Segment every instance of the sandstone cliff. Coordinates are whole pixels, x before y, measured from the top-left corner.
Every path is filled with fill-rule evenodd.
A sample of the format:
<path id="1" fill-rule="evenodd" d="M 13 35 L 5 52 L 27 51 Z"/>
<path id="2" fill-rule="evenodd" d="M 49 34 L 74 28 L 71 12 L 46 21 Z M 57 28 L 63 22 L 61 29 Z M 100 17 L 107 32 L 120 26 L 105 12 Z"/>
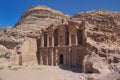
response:
<path id="1" fill-rule="evenodd" d="M 115 40 L 119 42 L 117 43 L 120 43 L 120 31 L 119 33 L 120 29 L 120 13 L 118 12 L 113 12 L 105 10 L 95 10 L 93 11 L 85 12 L 77 14 L 70 18 L 73 20 L 77 20 L 79 21 L 83 20 L 81 21 L 86 21 L 90 24 L 89 27 L 88 27 L 91 34 L 90 35 L 88 31 L 88 35 L 89 37 L 91 36 L 94 40 L 94 41 L 98 42 L 102 42 L 107 40 L 108 38 L 114 42 Z M 112 34 L 107 34 L 107 33 L 111 33 Z M 92 35 L 93 33 L 94 35 L 94 36 Z M 105 35 L 106 33 L 106 37 Z"/>
<path id="2" fill-rule="evenodd" d="M 89 55 L 86 55 L 84 62 L 87 62 L 93 65 L 91 66 L 99 71 L 101 73 L 109 73 L 113 71 L 114 72 L 118 72 L 120 75 L 120 12 L 115 12 L 103 10 L 97 10 L 86 12 L 79 13 L 72 16 L 72 17 L 65 15 L 64 14 L 60 12 L 44 6 L 34 6 L 25 11 L 19 20 L 16 24 L 14 28 L 10 28 L 0 29 L 0 44 L 5 46 L 5 47 L 9 49 L 13 49 L 19 45 L 20 46 L 25 41 L 26 37 L 36 38 L 40 36 L 41 32 L 41 29 L 46 28 L 51 25 L 53 24 L 56 25 L 62 24 L 63 22 L 72 21 L 84 21 L 85 23 L 86 28 L 88 49 Z M 3 49 L 2 47 L 1 49 Z M 105 72 L 106 71 L 108 72 Z"/>
<path id="3" fill-rule="evenodd" d="M 101 73 L 107 77 L 103 77 L 106 78 L 107 78 L 108 74 L 110 76 L 118 77 L 118 76 L 120 73 L 120 13 L 118 12 L 114 12 L 103 10 L 95 10 L 93 11 L 85 12 L 77 14 L 71 17 L 71 20 L 77 21 L 81 21 L 81 20 L 86 22 L 86 31 L 87 37 L 88 49 L 89 55 L 86 55 L 84 62 L 88 63 L 88 65 L 92 65 L 92 68 L 96 69 Z M 117 72 L 118 74 L 115 73 Z M 115 75 L 112 75 L 113 74 Z"/>
<path id="4" fill-rule="evenodd" d="M 44 6 L 36 6 L 32 7 L 26 10 L 23 14 L 19 20 L 15 25 L 14 28 L 7 27 L 3 29 L 0 29 L 0 44 L 1 44 L 7 47 L 8 48 L 13 48 L 22 43 L 23 42 L 25 37 L 29 37 L 36 38 L 40 36 L 41 32 L 41 30 L 40 32 L 41 28 L 45 28 L 53 24 L 57 25 L 62 23 L 62 22 L 67 20 L 70 17 L 67 15 L 65 15 L 59 11 L 51 9 L 51 8 Z"/>
<path id="5" fill-rule="evenodd" d="M 40 28 L 46 28 L 52 24 L 56 24 L 57 25 L 61 23 L 62 23 L 63 19 L 65 21 L 70 17 L 66 15 L 65 15 L 59 11 L 55 10 L 52 9 L 45 6 L 34 6 L 30 8 L 25 11 L 19 20 L 16 24 L 15 27 L 16 29 L 20 29 L 24 32 L 31 33 L 31 34 L 36 32 L 36 33 L 40 30 L 42 29 Z"/>

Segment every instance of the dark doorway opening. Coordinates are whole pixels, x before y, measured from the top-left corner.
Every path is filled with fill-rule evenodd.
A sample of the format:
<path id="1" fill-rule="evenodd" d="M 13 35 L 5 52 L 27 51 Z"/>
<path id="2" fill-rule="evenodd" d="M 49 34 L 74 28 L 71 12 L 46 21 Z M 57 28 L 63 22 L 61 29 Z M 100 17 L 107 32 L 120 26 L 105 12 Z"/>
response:
<path id="1" fill-rule="evenodd" d="M 22 53 L 21 52 L 17 52 L 17 53 L 19 56 L 19 65 L 22 65 Z"/>
<path id="2" fill-rule="evenodd" d="M 38 64 L 40 64 L 40 49 L 39 49 L 41 46 L 41 39 L 39 38 L 40 39 L 36 39 L 37 45 L 37 49 L 36 56 Z"/>
<path id="3" fill-rule="evenodd" d="M 57 46 L 58 44 L 58 32 L 57 28 L 54 32 L 54 46 Z"/>
<path id="4" fill-rule="evenodd" d="M 59 59 L 59 64 L 64 64 L 63 61 L 63 55 L 62 53 L 59 57 L 60 61 Z"/>
<path id="5" fill-rule="evenodd" d="M 83 33 L 82 29 L 78 29 L 77 32 L 78 43 L 79 45 L 83 44 Z"/>
<path id="6" fill-rule="evenodd" d="M 87 72 L 87 73 L 92 74 L 94 72 L 90 70 L 88 71 Z"/>
<path id="7" fill-rule="evenodd" d="M 65 45 L 69 45 L 69 34 L 68 27 L 66 27 L 65 37 L 66 39 L 65 38 L 66 42 L 65 40 Z"/>
<path id="8" fill-rule="evenodd" d="M 47 33 L 44 33 L 44 47 L 47 47 Z"/>

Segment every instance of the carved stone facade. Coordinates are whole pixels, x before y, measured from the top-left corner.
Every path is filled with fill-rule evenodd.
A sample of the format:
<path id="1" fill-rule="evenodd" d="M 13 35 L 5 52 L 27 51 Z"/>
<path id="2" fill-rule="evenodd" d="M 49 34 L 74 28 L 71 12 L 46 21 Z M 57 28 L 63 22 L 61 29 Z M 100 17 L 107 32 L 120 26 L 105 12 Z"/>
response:
<path id="1" fill-rule="evenodd" d="M 50 65 L 55 66 L 61 64 L 63 64 L 70 67 L 74 67 L 81 68 L 82 70 L 83 66 L 83 61 L 84 57 L 87 53 L 86 48 L 86 38 L 85 27 L 85 23 L 83 22 L 74 22 L 68 21 L 68 23 L 64 23 L 60 25 L 56 26 L 55 25 L 51 25 L 51 26 L 43 30 L 42 29 L 42 34 L 40 39 L 37 40 L 38 44 L 39 42 L 37 55 L 38 59 L 38 64 L 43 65 Z"/>
<path id="2" fill-rule="evenodd" d="M 37 43 L 36 39 L 32 38 L 26 38 L 23 43 L 15 48 L 15 53 L 11 55 L 11 59 L 9 60 L 11 60 L 11 64 L 24 65 L 29 64 L 27 63 L 31 63 L 32 65 L 32 63 L 36 64 L 37 62 L 36 54 L 37 50 Z"/>

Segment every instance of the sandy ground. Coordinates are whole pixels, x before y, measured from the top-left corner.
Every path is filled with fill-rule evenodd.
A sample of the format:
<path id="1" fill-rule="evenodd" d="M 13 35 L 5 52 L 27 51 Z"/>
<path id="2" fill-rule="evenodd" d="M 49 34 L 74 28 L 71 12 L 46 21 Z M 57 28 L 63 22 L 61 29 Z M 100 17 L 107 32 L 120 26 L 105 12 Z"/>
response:
<path id="1" fill-rule="evenodd" d="M 22 67 L 16 66 L 18 67 L 11 67 L 13 68 L 9 67 L 11 68 L 6 68 L 2 70 L 0 70 L 0 78 L 3 80 L 87 80 L 85 76 L 85 74 L 81 73 L 75 72 L 74 68 L 72 72 L 71 69 L 66 67 L 63 68 L 65 69 L 60 68 L 57 66 L 38 66 L 40 67 L 36 66 L 38 67 L 34 66 L 30 67 L 31 66 Z"/>
<path id="2" fill-rule="evenodd" d="M 41 66 L 35 65 L 37 66 L 33 65 L 35 66 L 31 65 L 33 66 L 21 66 L 23 67 L 19 66 L 9 66 L 9 68 L 7 67 L 2 70 L 0 70 L 0 80 L 116 80 L 115 77 L 112 76 L 108 74 L 106 77 L 106 75 L 96 74 L 88 74 L 80 73 L 78 69 L 71 68 L 73 69 L 64 66 L 63 65 L 61 69 L 59 66 Z M 89 78 L 93 78 L 94 76 L 94 79 L 87 79 Z M 114 75 L 117 75 L 117 74 L 114 73 Z M 118 75 L 119 76 L 119 73 Z"/>

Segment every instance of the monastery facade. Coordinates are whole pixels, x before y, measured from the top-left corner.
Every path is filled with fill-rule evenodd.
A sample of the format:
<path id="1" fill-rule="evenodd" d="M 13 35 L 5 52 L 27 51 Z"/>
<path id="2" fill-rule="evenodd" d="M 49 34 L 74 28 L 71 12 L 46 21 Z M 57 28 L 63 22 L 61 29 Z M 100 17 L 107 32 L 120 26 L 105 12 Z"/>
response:
<path id="1" fill-rule="evenodd" d="M 66 66 L 71 67 L 81 68 L 82 70 L 83 66 L 83 61 L 84 57 L 87 53 L 86 48 L 86 38 L 85 27 L 85 23 L 83 22 L 72 22 L 74 21 L 70 22 L 70 20 L 68 23 L 56 26 L 55 25 L 51 25 L 51 26 L 43 30 L 42 29 L 42 34 L 40 39 L 37 40 L 38 45 L 37 56 L 38 60 L 38 64 L 43 65 L 50 65 L 54 66 L 58 65 L 63 64 Z"/>

